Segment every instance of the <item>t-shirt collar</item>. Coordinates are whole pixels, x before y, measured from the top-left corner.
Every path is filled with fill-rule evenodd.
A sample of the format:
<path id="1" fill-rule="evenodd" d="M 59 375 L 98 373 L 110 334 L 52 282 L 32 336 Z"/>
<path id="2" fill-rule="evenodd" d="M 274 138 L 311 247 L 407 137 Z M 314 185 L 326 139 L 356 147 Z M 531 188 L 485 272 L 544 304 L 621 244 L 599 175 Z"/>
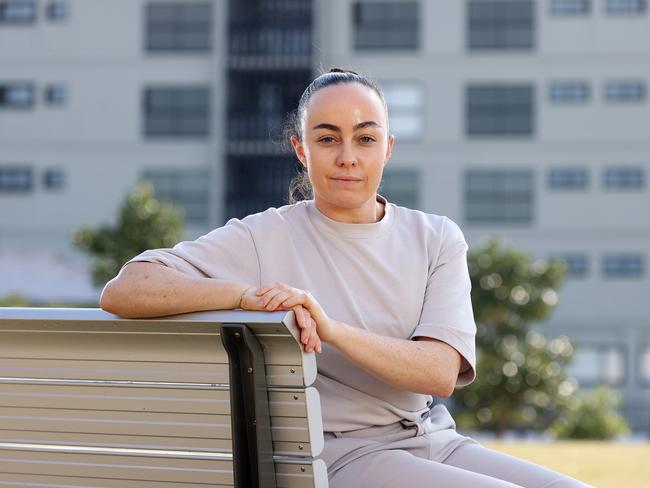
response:
<path id="1" fill-rule="evenodd" d="M 394 212 L 390 203 L 382 195 L 377 195 L 377 201 L 384 203 L 384 215 L 378 222 L 370 223 L 347 223 L 334 220 L 326 216 L 318 209 L 313 200 L 307 200 L 307 211 L 311 222 L 317 227 L 329 233 L 343 237 L 356 238 L 368 238 L 377 237 L 385 233 L 392 225 L 394 218 Z"/>

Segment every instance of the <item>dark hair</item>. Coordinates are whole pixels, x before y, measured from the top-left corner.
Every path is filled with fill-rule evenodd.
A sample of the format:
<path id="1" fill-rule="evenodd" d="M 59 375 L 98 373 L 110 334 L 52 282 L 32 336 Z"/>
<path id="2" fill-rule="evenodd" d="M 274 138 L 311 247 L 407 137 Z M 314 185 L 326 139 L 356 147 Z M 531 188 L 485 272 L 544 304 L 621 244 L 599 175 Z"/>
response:
<path id="1" fill-rule="evenodd" d="M 313 80 L 304 91 L 299 101 L 298 108 L 288 114 L 283 131 L 285 141 L 289 141 L 293 137 L 302 140 L 302 127 L 305 116 L 306 108 L 313 94 L 319 90 L 327 87 L 342 84 L 358 83 L 371 89 L 376 93 L 387 112 L 387 107 L 383 93 L 376 83 L 368 78 L 353 71 L 333 67 L 329 72 L 323 73 Z M 306 170 L 300 165 L 299 173 L 290 181 L 288 192 L 288 198 L 290 205 L 300 200 L 313 198 L 313 190 Z"/>

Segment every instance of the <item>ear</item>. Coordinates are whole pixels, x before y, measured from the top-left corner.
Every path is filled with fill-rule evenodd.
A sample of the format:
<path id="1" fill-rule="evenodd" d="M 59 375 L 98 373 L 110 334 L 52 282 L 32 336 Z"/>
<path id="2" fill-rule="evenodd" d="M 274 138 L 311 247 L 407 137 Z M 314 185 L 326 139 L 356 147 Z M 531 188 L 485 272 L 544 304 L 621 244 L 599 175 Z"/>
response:
<path id="1" fill-rule="evenodd" d="M 387 165 L 392 155 L 393 147 L 395 139 L 393 134 L 391 134 L 388 141 L 388 145 L 385 158 L 384 167 Z"/>
<path id="2" fill-rule="evenodd" d="M 292 136 L 290 140 L 295 153 L 301 164 L 306 168 L 306 158 L 303 145 L 301 141 L 296 137 Z"/>

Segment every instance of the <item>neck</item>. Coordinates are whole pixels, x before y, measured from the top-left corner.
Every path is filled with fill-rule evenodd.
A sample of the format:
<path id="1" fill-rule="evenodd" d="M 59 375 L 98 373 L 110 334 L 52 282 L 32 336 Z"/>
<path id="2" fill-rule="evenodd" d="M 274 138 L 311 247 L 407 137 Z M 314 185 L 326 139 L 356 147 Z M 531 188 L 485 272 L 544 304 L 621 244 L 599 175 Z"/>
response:
<path id="1" fill-rule="evenodd" d="M 361 224 L 368 223 L 375 223 L 379 221 L 383 218 L 385 211 L 384 204 L 377 200 L 376 196 L 359 207 L 348 208 L 335 206 L 315 196 L 314 202 L 319 211 L 330 219 L 340 222 Z"/>

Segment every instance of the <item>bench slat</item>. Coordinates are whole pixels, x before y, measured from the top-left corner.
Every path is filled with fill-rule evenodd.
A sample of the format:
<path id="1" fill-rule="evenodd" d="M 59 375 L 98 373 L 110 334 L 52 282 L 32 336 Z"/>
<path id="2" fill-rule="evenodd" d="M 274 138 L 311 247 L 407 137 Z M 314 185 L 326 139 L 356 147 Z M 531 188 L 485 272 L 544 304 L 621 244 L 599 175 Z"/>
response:
<path id="1" fill-rule="evenodd" d="M 19 358 L 85 360 L 131 361 L 135 358 L 143 362 L 147 361 L 172 363 L 176 362 L 215 363 L 228 364 L 228 357 L 222 345 L 217 324 L 211 333 L 185 333 L 123 332 L 119 333 L 103 332 L 45 332 L 13 331 L 0 330 L 0 358 Z M 287 334 L 257 337 L 264 350 L 265 363 L 273 365 L 301 365 L 300 345 L 290 340 L 291 336 Z"/>
<path id="2" fill-rule="evenodd" d="M 209 459 L 180 458 L 172 456 L 135 456 L 100 454 L 80 454 L 72 452 L 55 452 L 38 449 L 0 449 L 0 480 L 26 484 L 20 486 L 42 486 L 36 484 L 39 478 L 54 487 L 60 486 L 68 480 L 73 483 L 68 486 L 96 486 L 101 480 L 101 486 L 120 486 L 158 487 L 160 483 L 174 482 L 178 486 L 209 486 L 213 487 L 226 486 L 233 486 L 232 461 Z M 300 462 L 277 460 L 275 464 L 277 488 L 327 488 L 327 475 L 325 465 L 322 460 Z"/>
<path id="3" fill-rule="evenodd" d="M 116 437 L 113 446 L 137 443 L 145 445 L 160 445 L 154 438 L 172 437 L 179 443 L 193 448 L 200 447 L 203 439 L 213 439 L 223 446 L 222 439 L 231 440 L 229 392 L 225 390 L 166 388 L 110 387 L 0 383 L 0 430 L 14 431 L 14 439 L 20 438 L 17 430 L 31 431 L 29 441 L 37 441 L 42 438 L 41 432 L 50 434 L 49 439 L 63 444 L 81 441 L 74 435 L 81 434 L 86 441 L 101 444 L 103 440 L 93 439 L 92 433 L 99 437 L 124 435 L 123 441 Z M 323 447 L 320 402 L 317 391 L 311 387 L 304 390 L 270 392 L 269 397 L 273 441 L 280 444 L 276 448 L 284 454 L 316 456 L 320 453 Z M 51 437 L 51 433 L 59 433 L 58 437 Z"/>
<path id="4" fill-rule="evenodd" d="M 125 488 L 125 480 L 69 477 L 65 476 L 57 476 L 34 474 L 26 474 L 4 473 L 0 472 L 0 487 L 5 488 L 9 486 L 12 488 L 66 488 L 71 487 L 87 488 L 91 487 L 114 488 Z M 170 488 L 170 484 L 166 482 L 128 480 L 128 488 Z M 233 484 L 176 483 L 173 487 L 182 488 L 232 488 Z"/>

